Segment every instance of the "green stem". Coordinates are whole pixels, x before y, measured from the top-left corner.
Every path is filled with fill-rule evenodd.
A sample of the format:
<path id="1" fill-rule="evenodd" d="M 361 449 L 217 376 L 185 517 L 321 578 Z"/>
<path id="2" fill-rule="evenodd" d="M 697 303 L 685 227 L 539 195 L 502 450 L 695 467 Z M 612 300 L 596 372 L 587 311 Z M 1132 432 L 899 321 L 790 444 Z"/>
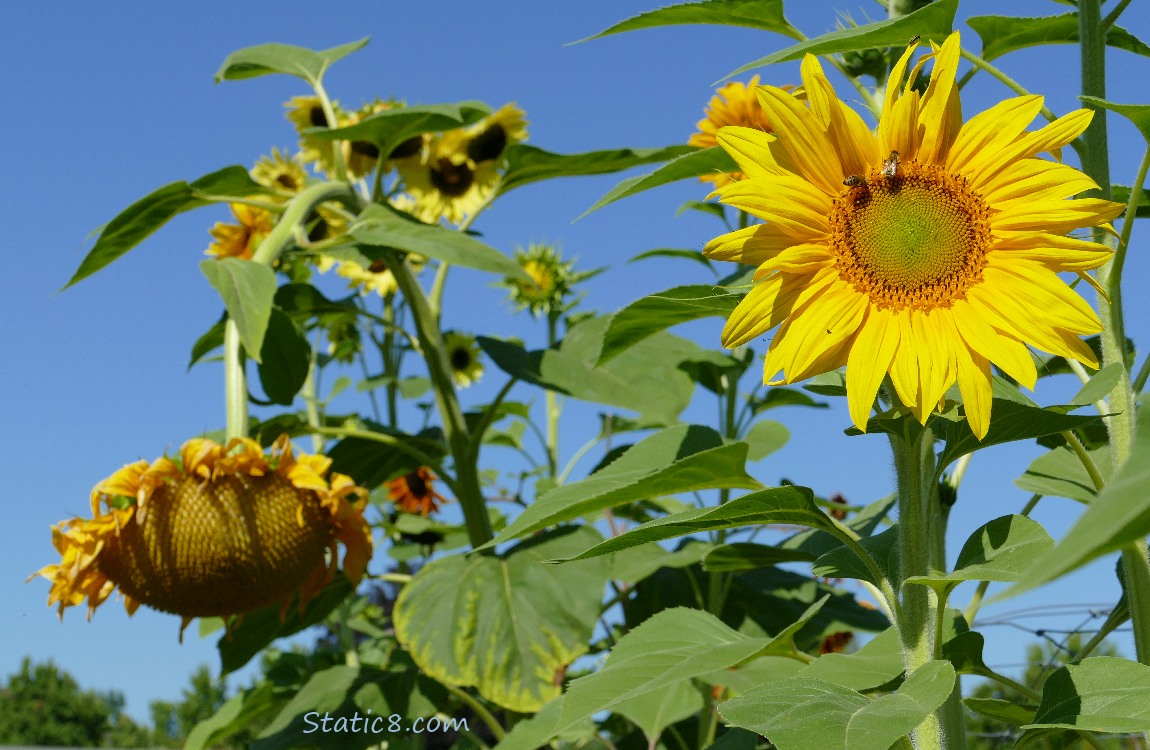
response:
<path id="1" fill-rule="evenodd" d="M 1131 235 L 1135 224 L 1137 209 L 1141 201 L 1144 185 L 1150 165 L 1150 142 L 1145 151 L 1131 190 L 1124 216 L 1122 228 L 1111 264 L 1112 265 L 1111 278 L 1116 278 L 1120 280 L 1122 273 Z"/>
<path id="2" fill-rule="evenodd" d="M 546 445 L 550 478 L 557 478 L 559 470 L 559 438 L 558 429 L 561 410 L 556 393 L 548 388 L 545 393 L 547 428 L 547 436 Z M 547 315 L 548 327 L 548 348 L 554 348 L 557 338 L 558 313 L 549 311 Z"/>
<path id="3" fill-rule="evenodd" d="M 498 413 L 500 405 L 509 393 L 511 389 L 519 380 L 515 377 L 511 377 L 500 390 L 496 397 L 486 409 L 474 429 L 472 435 L 472 460 L 477 460 L 484 435 L 489 428 Z"/>
<path id="4" fill-rule="evenodd" d="M 388 379 L 386 386 L 388 425 L 395 429 L 398 423 L 398 368 L 395 356 L 395 315 L 394 296 L 390 295 L 384 299 L 383 318 L 385 322 L 383 343 L 381 347 L 381 352 L 384 374 Z"/>
<path id="5" fill-rule="evenodd" d="M 451 368 L 435 313 L 409 266 L 396 251 L 388 249 L 384 254 L 384 260 L 392 271 L 410 309 L 432 383 L 443 428 L 453 460 L 456 477 L 455 493 L 463 512 L 469 539 L 473 547 L 479 547 L 491 540 L 493 536 L 485 500 L 480 485 L 478 472 L 472 456 L 471 438 L 457 396 Z"/>
<path id="6" fill-rule="evenodd" d="M 271 266 L 291 240 L 295 228 L 315 205 L 326 200 L 355 200 L 354 194 L 345 183 L 324 183 L 303 191 L 293 199 L 284 211 L 283 215 L 255 252 L 252 262 Z M 248 436 L 248 401 L 245 366 L 245 357 L 236 324 L 230 317 L 225 324 L 224 348 L 225 370 L 225 399 L 227 414 L 226 439 Z"/>
<path id="7" fill-rule="evenodd" d="M 931 601 L 932 593 L 928 586 L 902 585 L 906 579 L 915 576 L 925 576 L 931 574 L 931 547 L 932 537 L 930 503 L 933 490 L 934 470 L 933 435 L 930 427 L 922 427 L 916 435 L 891 436 L 897 481 L 900 563 L 894 590 L 901 593 L 900 605 L 896 610 L 896 622 L 902 647 L 904 665 L 908 675 L 935 658 L 933 639 L 936 613 Z M 915 747 L 919 750 L 942 750 L 948 746 L 941 709 L 927 717 L 913 733 Z"/>
<path id="8" fill-rule="evenodd" d="M 1108 398 L 1109 407 L 1114 413 L 1108 420 L 1112 464 L 1116 470 L 1127 461 L 1131 453 L 1135 429 L 1135 401 L 1127 363 L 1121 289 L 1124 247 L 1119 247 L 1109 262 L 1097 270 L 1096 279 L 1108 292 L 1109 300 L 1099 294 L 1098 305 L 1103 327 L 1101 339 L 1104 365 L 1120 363 L 1122 375 Z M 1145 538 L 1123 548 L 1122 556 L 1137 656 L 1141 663 L 1150 664 L 1150 565 Z M 1082 59 L 1082 95 L 1106 98 L 1105 78 L 1106 32 L 1100 17 L 1100 0 L 1079 0 L 1079 31 Z M 1101 197 L 1110 198 L 1110 181 L 1105 110 L 1098 108 L 1084 136 L 1086 150 L 1081 167 L 1101 188 Z M 1103 230 L 1095 230 L 1095 241 L 1109 241 Z M 1133 224 L 1134 219 L 1130 217 L 1126 221 Z"/>
<path id="9" fill-rule="evenodd" d="M 490 728 L 496 739 L 502 741 L 506 736 L 506 732 L 490 711 L 466 691 L 446 683 L 443 683 L 447 690 L 455 697 L 474 711 L 479 718 Z"/>
<path id="10" fill-rule="evenodd" d="M 1101 492 L 1106 482 L 1083 444 L 1073 432 L 1068 430 L 1060 433 L 1063 438 L 1068 444 L 1076 455 L 1084 467 L 1096 490 Z"/>
<path id="11" fill-rule="evenodd" d="M 316 385 L 317 373 L 317 355 L 316 348 L 312 347 L 308 371 L 305 381 L 301 389 L 301 394 L 304 400 L 308 424 L 312 429 L 322 426 Z M 313 452 L 318 453 L 322 452 L 324 447 L 324 440 L 321 435 L 313 431 L 312 436 L 312 446 Z"/>
<path id="12" fill-rule="evenodd" d="M 1125 9 L 1133 0 L 1121 0 L 1102 21 L 1101 24 L 1104 30 L 1107 31 L 1114 25 Z"/>
<path id="13" fill-rule="evenodd" d="M 1019 693 L 1029 699 L 1037 703 L 1041 700 L 1041 694 L 1033 689 L 1026 686 L 1012 679 L 998 673 L 988 668 L 978 670 L 979 675 L 990 679 L 998 683 Z"/>

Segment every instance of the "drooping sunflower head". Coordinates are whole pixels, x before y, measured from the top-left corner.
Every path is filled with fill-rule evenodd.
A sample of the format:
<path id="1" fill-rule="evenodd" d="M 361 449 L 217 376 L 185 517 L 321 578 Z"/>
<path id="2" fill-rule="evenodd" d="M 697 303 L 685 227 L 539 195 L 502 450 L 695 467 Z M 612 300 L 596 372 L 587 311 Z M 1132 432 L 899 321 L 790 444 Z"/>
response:
<path id="1" fill-rule="evenodd" d="M 476 382 L 482 377 L 484 369 L 481 359 L 481 350 L 474 336 L 452 331 L 444 332 L 443 338 L 447 356 L 455 383 L 460 387 L 467 387 Z"/>
<path id="2" fill-rule="evenodd" d="M 759 76 L 755 75 L 747 83 L 733 82 L 720 87 L 705 108 L 705 117 L 696 124 L 698 131 L 690 136 L 687 144 L 701 148 L 709 148 L 718 145 L 717 134 L 720 128 L 728 126 L 739 126 L 759 129 L 767 133 L 772 132 L 772 127 L 758 99 Z M 699 180 L 714 183 L 716 188 L 745 178 L 743 172 L 702 175 Z"/>
<path id="3" fill-rule="evenodd" d="M 183 617 L 183 627 L 194 617 L 235 615 L 280 602 L 285 609 L 298 592 L 301 609 L 332 577 L 339 563 L 338 542 L 345 546 L 342 569 L 354 583 L 361 579 L 372 551 L 371 531 L 362 514 L 367 493 L 347 477 L 336 473 L 324 478 L 332 461 L 324 456 L 294 455 L 286 434 L 276 441 L 268 455 L 252 440 L 235 439 L 226 447 L 206 439 L 194 439 L 185 443 L 177 460 L 166 458 L 129 464 L 95 486 L 91 496 L 93 519 L 74 518 L 53 527 L 53 541 L 62 562 L 47 566 L 37 573 L 52 582 L 48 605 L 58 604 L 61 618 L 66 607 L 88 601 L 89 616 L 118 586 L 130 615 L 142 604 Z"/>
<path id="4" fill-rule="evenodd" d="M 388 497 L 395 505 L 397 509 L 403 512 L 426 516 L 438 509 L 439 505 L 446 502 L 445 498 L 434 489 L 436 477 L 427 467 L 419 467 L 418 469 L 388 481 Z"/>
<path id="5" fill-rule="evenodd" d="M 274 218 L 268 211 L 241 203 L 231 203 L 230 207 L 237 221 L 235 224 L 218 222 L 209 230 L 214 240 L 204 253 L 219 258 L 233 258 L 250 259 L 259 245 L 274 226 Z"/>
<path id="6" fill-rule="evenodd" d="M 512 103 L 505 105 L 466 131 L 469 138 L 466 148 L 468 159 L 475 164 L 497 160 L 502 157 L 506 149 L 510 145 L 526 140 L 527 136 L 527 123 L 524 112 Z"/>
<path id="7" fill-rule="evenodd" d="M 289 155 L 286 151 L 282 152 L 277 148 L 273 148 L 271 155 L 262 156 L 251 170 L 251 175 L 254 181 L 263 186 L 282 193 L 294 194 L 303 190 L 307 183 L 307 174 L 304 164 L 299 155 Z"/>
<path id="8" fill-rule="evenodd" d="M 806 105 L 780 88 L 759 87 L 759 99 L 776 135 L 745 127 L 722 128 L 717 137 L 748 177 L 715 191 L 722 201 L 764 221 L 714 239 L 704 249 L 708 257 L 757 265 L 756 283 L 728 320 L 723 336 L 724 346 L 737 347 L 777 327 L 765 360 L 765 380 L 790 383 L 846 365 L 848 400 L 853 423 L 864 430 L 879 384 L 889 375 L 897 399 L 924 423 L 957 380 L 972 431 L 981 439 L 990 425 L 992 363 L 1028 388 L 1035 384 L 1036 372 L 1028 346 L 1097 367 L 1095 356 L 1080 337 L 1100 331 L 1100 322 L 1090 306 L 1057 276 L 1068 271 L 1094 282 L 1085 272 L 1104 263 L 1111 253 L 1104 245 L 1065 236 L 1069 231 L 1107 224 L 1123 207 L 1107 200 L 1066 198 L 1098 187 L 1077 169 L 1039 156 L 1066 146 L 1087 128 L 1092 112 L 1078 109 L 1031 133 L 1025 130 L 1042 108 L 1041 96 L 1010 98 L 963 123 L 955 77 L 960 54 L 957 32 L 912 65 L 913 44 L 892 69 L 877 133 L 837 98 L 816 57 L 807 55 L 802 66 Z M 924 94 L 911 86 L 929 59 L 934 68 Z"/>

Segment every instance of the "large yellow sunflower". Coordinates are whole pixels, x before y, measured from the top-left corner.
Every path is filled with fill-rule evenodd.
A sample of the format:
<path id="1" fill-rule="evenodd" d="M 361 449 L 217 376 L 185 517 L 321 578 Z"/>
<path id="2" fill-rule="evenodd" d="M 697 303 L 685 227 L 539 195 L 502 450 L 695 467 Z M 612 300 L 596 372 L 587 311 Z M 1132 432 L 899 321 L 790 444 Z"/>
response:
<path id="1" fill-rule="evenodd" d="M 276 441 L 268 457 L 252 439 L 233 439 L 226 447 L 202 438 L 184 443 L 178 462 L 166 457 L 129 464 L 95 486 L 91 495 L 93 519 L 74 518 L 53 527 L 53 542 L 62 560 L 37 572 L 52 582 L 48 605 L 58 603 L 61 618 L 66 607 L 88 601 L 88 617 L 118 586 L 130 615 L 142 604 L 183 617 L 182 629 L 193 617 L 237 615 L 280 602 L 285 609 L 298 591 L 301 609 L 332 576 L 338 564 L 337 541 L 344 544 L 343 572 L 354 582 L 360 581 L 372 552 L 371 532 L 362 515 L 367 493 L 348 477 L 334 473 L 324 478 L 332 460 L 324 456 L 294 455 L 286 434 Z"/>
<path id="2" fill-rule="evenodd" d="M 1037 376 L 1028 346 L 1098 367 L 1095 356 L 1080 336 L 1100 331 L 1100 322 L 1090 306 L 1060 279 L 1058 272 L 1084 273 L 1106 262 L 1111 252 L 1103 245 L 1064 236 L 1072 230 L 1106 224 L 1123 210 L 1119 204 L 1097 199 L 1064 199 L 1098 186 L 1077 169 L 1036 156 L 1067 146 L 1086 129 L 1093 113 L 1078 109 L 1031 133 L 1025 130 L 1043 106 L 1040 95 L 1009 99 L 963 123 L 955 77 L 960 48 L 958 32 L 908 70 L 915 46 L 908 48 L 891 72 L 877 134 L 837 98 L 817 59 L 809 54 L 801 64 L 807 105 L 777 87 L 761 86 L 758 96 L 777 136 L 741 126 L 721 129 L 717 138 L 749 178 L 716 190 L 721 200 L 766 222 L 717 237 L 705 247 L 707 257 L 757 265 L 756 283 L 731 316 L 723 332 L 723 346 L 737 347 L 778 326 L 765 359 L 765 381 L 782 371 L 787 384 L 846 365 L 849 408 L 853 424 L 864 430 L 878 387 L 889 372 L 896 396 L 924 424 L 952 384 L 958 382 L 970 427 L 981 440 L 988 430 L 991 407 L 991 363 L 1031 389 Z M 922 95 L 910 86 L 927 60 L 934 59 L 930 83 Z"/>

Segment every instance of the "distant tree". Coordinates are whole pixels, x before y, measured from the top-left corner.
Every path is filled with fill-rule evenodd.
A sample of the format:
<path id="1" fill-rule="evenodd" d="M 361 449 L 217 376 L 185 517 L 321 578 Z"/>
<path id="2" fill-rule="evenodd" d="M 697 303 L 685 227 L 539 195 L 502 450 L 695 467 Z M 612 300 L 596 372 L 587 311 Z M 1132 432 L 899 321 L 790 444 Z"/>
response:
<path id="1" fill-rule="evenodd" d="M 183 699 L 177 702 L 154 701 L 150 704 L 152 719 L 155 726 L 154 742 L 158 745 L 173 747 L 182 747 L 188 735 L 197 723 L 213 716 L 227 700 L 226 682 L 221 678 L 213 679 L 207 666 L 201 665 L 192 675 L 189 687 L 183 690 Z M 238 737 L 236 743 L 218 746 L 223 748 L 244 747 Z"/>
<path id="2" fill-rule="evenodd" d="M 48 745 L 68 747 L 99 747 L 111 728 L 111 718 L 115 701 L 122 707 L 122 697 L 81 690 L 74 679 L 51 662 L 34 665 L 26 656 L 19 672 L 13 675 L 0 688 L 0 744 L 27 745 Z"/>

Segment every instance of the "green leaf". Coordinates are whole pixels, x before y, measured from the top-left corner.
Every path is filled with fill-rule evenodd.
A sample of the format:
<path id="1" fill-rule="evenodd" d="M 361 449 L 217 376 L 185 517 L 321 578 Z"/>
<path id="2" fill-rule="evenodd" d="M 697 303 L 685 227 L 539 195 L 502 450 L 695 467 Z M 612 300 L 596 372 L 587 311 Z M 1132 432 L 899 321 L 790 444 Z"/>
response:
<path id="1" fill-rule="evenodd" d="M 227 56 L 215 76 L 216 83 L 225 80 L 238 80 L 276 73 L 288 74 L 299 77 L 312 84 L 319 82 L 330 65 L 345 56 L 364 47 L 369 41 L 368 36 L 358 41 L 324 50 L 317 51 L 302 47 L 275 43 L 258 45 L 237 50 Z"/>
<path id="2" fill-rule="evenodd" d="M 712 263 L 697 250 L 681 248 L 659 248 L 640 253 L 632 257 L 627 263 L 631 263 L 652 258 L 679 258 L 702 264 L 709 269 L 713 270 Z"/>
<path id="3" fill-rule="evenodd" d="M 645 428 L 674 424 L 679 414 L 688 404 L 694 389 L 693 380 L 678 366 L 685 362 L 711 359 L 714 354 L 685 339 L 663 332 L 636 344 L 604 365 L 596 366 L 610 318 L 601 317 L 582 321 L 571 329 L 556 349 L 528 351 L 517 343 L 482 337 L 477 338 L 479 345 L 503 371 L 529 383 L 580 399 L 638 411 Z"/>
<path id="4" fill-rule="evenodd" d="M 713 744 L 708 747 L 707 750 L 755 750 L 758 744 L 758 736 L 751 732 L 735 727 L 728 730 Z"/>
<path id="5" fill-rule="evenodd" d="M 708 572 L 725 572 L 749 570 L 790 562 L 813 562 L 816 556 L 804 550 L 782 548 L 747 542 L 739 542 L 716 546 L 710 550 L 702 560 L 704 570 Z"/>
<path id="6" fill-rule="evenodd" d="M 223 675 L 238 670 L 275 639 L 291 635 L 321 622 L 355 590 L 350 581 L 341 573 L 337 573 L 333 581 L 322 589 L 308 604 L 301 616 L 298 605 L 294 602 L 284 611 L 278 603 L 244 615 L 231 630 L 218 641 L 217 648 L 221 658 L 221 670 Z"/>
<path id="7" fill-rule="evenodd" d="M 691 566 L 699 562 L 711 549 L 710 545 L 700 542 L 692 541 L 683 545 L 673 553 L 656 544 L 643 545 L 618 552 L 611 557 L 611 578 L 633 584 L 646 578 L 661 568 L 682 568 Z"/>
<path id="8" fill-rule="evenodd" d="M 771 31 L 792 37 L 798 36 L 798 32 L 786 19 L 783 12 L 783 0 L 709 0 L 704 2 L 689 2 L 649 11 L 614 25 L 604 31 L 579 41 L 587 41 L 618 33 L 662 26 L 690 24 L 711 24 L 739 26 Z"/>
<path id="9" fill-rule="evenodd" d="M 1097 494 L 1094 484 L 1078 455 L 1069 447 L 1059 446 L 1040 456 L 1031 463 L 1024 474 L 1015 480 L 1014 484 L 1021 489 L 1037 494 L 1064 497 L 1088 504 L 1092 502 Z M 1104 479 L 1108 480 L 1113 470 L 1108 446 L 1103 446 L 1088 453 Z"/>
<path id="10" fill-rule="evenodd" d="M 750 446 L 748 453 L 748 461 L 757 461 L 762 459 L 781 448 L 788 442 L 790 434 L 786 427 L 781 423 L 770 420 L 758 420 L 742 439 Z"/>
<path id="11" fill-rule="evenodd" d="M 678 324 L 711 316 L 728 317 L 744 295 L 730 293 L 712 285 L 688 285 L 676 287 L 639 299 L 612 315 L 604 336 L 598 362 L 602 364 L 627 351 L 637 343 L 661 331 Z"/>
<path id="12" fill-rule="evenodd" d="M 651 173 L 631 177 L 622 181 L 600 198 L 577 218 L 580 219 L 605 206 L 644 191 L 680 180 L 715 173 L 727 173 L 738 172 L 739 168 L 730 155 L 720 145 L 687 153 L 671 160 Z"/>
<path id="13" fill-rule="evenodd" d="M 260 354 L 258 372 L 265 395 L 273 403 L 290 406 L 306 380 L 310 369 L 311 349 L 307 340 L 287 315 L 278 309 L 272 308 Z"/>
<path id="14" fill-rule="evenodd" d="M 1034 561 L 1028 574 L 1006 592 L 1004 596 L 1012 596 L 1055 579 L 1103 555 L 1120 549 L 1126 545 L 1150 534 L 1150 494 L 1145 490 L 1150 484 L 1150 409 L 1141 409 L 1138 414 L 1136 435 L 1130 458 L 1109 481 L 1066 535 L 1049 553 Z"/>
<path id="15" fill-rule="evenodd" d="M 743 66 L 731 73 L 727 79 L 747 71 L 781 62 L 800 59 L 807 54 L 824 55 L 830 53 L 852 51 L 878 47 L 904 48 L 912 37 L 919 36 L 925 41 L 934 41 L 941 44 L 951 32 L 959 0 L 937 0 L 905 16 L 895 19 L 881 21 L 831 32 L 802 42 Z"/>
<path id="16" fill-rule="evenodd" d="M 688 681 L 684 680 L 669 685 L 660 690 L 648 692 L 620 702 L 613 706 L 613 713 L 623 716 L 639 727 L 650 743 L 656 741 L 666 727 L 691 716 L 698 712 L 700 700 L 699 691 Z"/>
<path id="17" fill-rule="evenodd" d="M 227 317 L 225 312 L 219 320 L 194 343 L 188 367 L 189 370 L 206 355 L 223 345 Z"/>
<path id="18" fill-rule="evenodd" d="M 132 249 L 179 213 L 211 203 L 205 196 L 247 196 L 264 192 L 264 188 L 252 180 L 246 168 L 238 165 L 233 165 L 204 176 L 191 183 L 182 181 L 169 184 L 156 190 L 132 204 L 103 227 L 95 244 L 64 288 L 71 286 L 105 267 Z"/>
<path id="19" fill-rule="evenodd" d="M 824 598 L 808 608 L 798 620 L 774 638 L 752 638 L 733 630 L 713 615 L 699 610 L 678 608 L 657 613 L 621 638 L 600 670 L 572 682 L 566 694 L 562 714 L 555 730 L 561 730 L 601 711 L 610 709 L 624 701 L 742 663 L 758 656 L 786 654 L 793 651 L 793 635 L 826 603 Z"/>
<path id="20" fill-rule="evenodd" d="M 827 578 L 849 578 L 866 581 L 876 585 L 882 584 L 864 563 L 848 547 L 840 546 L 820 556 L 815 562 L 811 570 L 814 575 Z M 894 581 L 897 570 L 899 550 L 898 545 L 898 530 L 895 525 L 875 535 L 861 538 L 858 543 L 872 558 L 887 578 Z"/>
<path id="21" fill-rule="evenodd" d="M 371 142 L 379 148 L 380 153 L 389 154 L 404 141 L 427 132 L 451 130 L 478 122 L 491 113 L 490 107 L 480 101 L 465 101 L 455 104 L 439 104 L 410 106 L 384 110 L 345 127 L 335 128 L 315 128 L 307 130 L 307 135 L 320 138 Z"/>
<path id="22" fill-rule="evenodd" d="M 822 655 L 803 669 L 799 676 L 829 682 L 856 691 L 870 690 L 889 684 L 900 676 L 904 670 L 900 643 L 897 629 L 891 626 L 865 644 L 857 652 L 850 654 L 833 653 Z"/>
<path id="23" fill-rule="evenodd" d="M 332 470 L 351 476 L 359 484 L 366 487 L 375 487 L 395 476 L 415 470 L 421 465 L 417 459 L 385 443 L 363 438 L 343 438 L 326 453 L 332 460 Z M 413 435 L 388 429 L 381 425 L 370 424 L 369 428 L 397 439 L 437 460 L 446 454 L 446 447 L 439 439 L 425 435 Z"/>
<path id="24" fill-rule="evenodd" d="M 197 723 L 188 735 L 184 746 L 185 750 L 200 750 L 221 745 L 223 741 L 246 728 L 252 723 L 259 720 L 278 708 L 281 701 L 275 694 L 272 682 L 261 682 L 255 686 L 241 691 L 223 704 L 212 716 Z"/>
<path id="25" fill-rule="evenodd" d="M 641 525 L 608 540 L 582 553 L 577 559 L 588 558 L 646 543 L 695 533 L 762 524 L 793 524 L 818 528 L 836 535 L 842 535 L 831 519 L 818 508 L 809 489 L 794 485 L 767 489 L 734 499 L 723 505 L 683 511 Z"/>
<path id="26" fill-rule="evenodd" d="M 950 664 L 944 661 L 931 661 L 916 669 L 896 691 L 873 700 L 839 685 L 801 676 L 773 683 L 748 692 L 720 705 L 717 710 L 726 721 L 765 736 L 780 750 L 824 750 L 831 747 L 847 750 L 888 750 L 892 744 L 912 731 L 947 699 L 955 683 L 956 675 Z"/>
<path id="27" fill-rule="evenodd" d="M 508 166 L 498 188 L 499 195 L 532 182 L 555 178 L 613 173 L 644 164 L 666 161 L 686 153 L 696 151 L 695 147 L 679 145 L 655 149 L 619 149 L 570 154 L 557 154 L 524 144 L 513 144 L 505 150 Z"/>
<path id="28" fill-rule="evenodd" d="M 508 276 L 527 278 L 518 263 L 493 248 L 466 234 L 454 231 L 442 226 L 426 224 L 388 206 L 374 203 L 361 213 L 359 218 L 349 229 L 349 233 L 358 241 L 366 245 L 386 247 L 422 255 L 456 265 Z M 369 248 L 363 248 L 364 254 L 370 254 Z"/>
<path id="29" fill-rule="evenodd" d="M 981 633 L 966 631 L 958 634 L 943 644 L 942 651 L 942 658 L 949 660 L 959 674 L 966 674 L 986 675 L 991 674 L 983 659 L 983 652 L 985 640 Z"/>
<path id="30" fill-rule="evenodd" d="M 814 408 L 826 408 L 830 406 L 824 402 L 817 401 L 800 390 L 780 386 L 776 386 L 767 390 L 761 399 L 755 400 L 753 404 L 754 413 L 758 414 L 769 409 L 784 406 L 804 406 Z"/>
<path id="31" fill-rule="evenodd" d="M 970 709 L 981 715 L 1017 726 L 1032 722 L 1036 710 L 1032 707 L 1026 707 L 1010 701 L 991 698 L 967 698 L 962 701 Z"/>
<path id="32" fill-rule="evenodd" d="M 1009 442 L 1030 439 L 1074 429 L 1100 421 L 1102 416 L 1079 416 L 1066 414 L 1052 407 L 1042 408 L 1000 398 L 993 398 L 991 420 L 987 435 L 980 441 L 976 438 L 965 420 L 958 422 L 939 420 L 935 423 L 937 434 L 947 443 L 939 458 L 938 466 L 940 471 L 963 455 L 988 446 Z"/>
<path id="33" fill-rule="evenodd" d="M 598 619 L 600 602 L 607 573 L 607 560 L 558 567 L 540 564 L 544 560 L 571 556 L 599 537 L 593 529 L 581 527 L 530 539 L 500 557 L 485 555 L 457 555 L 431 561 L 400 591 L 393 617 L 397 638 L 408 649 L 421 670 L 429 676 L 452 686 L 474 686 L 483 697 L 511 711 L 534 712 L 560 693 L 566 666 L 588 650 L 587 642 Z"/>
<path id="34" fill-rule="evenodd" d="M 1116 185 L 1111 185 L 1111 200 L 1128 205 L 1130 200 L 1131 190 L 1130 186 Z M 1140 198 L 1135 210 L 1135 218 L 1145 218 L 1150 217 L 1150 193 L 1144 190 L 1140 195 Z"/>
<path id="35" fill-rule="evenodd" d="M 1105 398 L 1119 382 L 1124 371 L 1123 365 L 1119 363 L 1113 363 L 1104 367 L 1091 378 L 1068 403 L 1075 406 L 1086 406 L 1091 405 Z"/>
<path id="36" fill-rule="evenodd" d="M 1058 728 L 1080 729 L 1094 732 L 1139 733 L 1150 730 L 1150 666 L 1115 657 L 1095 657 L 1085 659 L 1079 663 L 1065 666 L 1053 672 L 1043 685 L 1042 698 L 1032 723 L 1023 727 L 1028 730 Z"/>
<path id="37" fill-rule="evenodd" d="M 908 578 L 907 583 L 925 583 L 929 581 L 985 581 L 1012 582 L 1020 580 L 1034 565 L 1036 560 L 1050 551 L 1054 546 L 1054 541 L 1036 521 L 1022 515 L 1006 515 L 993 520 L 976 530 L 967 541 L 960 552 L 954 570 L 950 573 Z"/>
<path id="38" fill-rule="evenodd" d="M 1012 51 L 1038 45 L 1051 44 L 1077 44 L 1079 40 L 1079 21 L 1077 13 L 1068 13 L 1064 15 L 1033 18 L 992 16 L 982 16 L 969 18 L 967 22 L 982 40 L 982 58 L 988 62 Z M 1129 51 L 1139 55 L 1150 56 L 1150 48 L 1121 27 L 1113 26 L 1108 30 L 1106 42 L 1109 46 Z"/>
<path id="39" fill-rule="evenodd" d="M 872 536 L 886 518 L 896 502 L 896 496 L 893 494 L 868 504 L 846 521 L 844 525 L 862 537 Z M 834 535 L 818 529 L 811 529 L 796 534 L 783 540 L 778 546 L 790 549 L 799 549 L 809 553 L 816 558 L 842 545 L 842 541 Z"/>
<path id="40" fill-rule="evenodd" d="M 1113 111 L 1125 117 L 1135 125 L 1149 144 L 1150 142 L 1150 105 L 1120 104 L 1090 96 L 1080 96 L 1082 101 L 1093 106 Z"/>
<path id="41" fill-rule="evenodd" d="M 744 469 L 747 447 L 744 443 L 724 444 L 720 435 L 710 428 L 691 425 L 677 425 L 650 436 L 630 448 L 617 459 L 584 480 L 559 486 L 543 494 L 486 546 L 492 546 L 546 527 L 596 513 L 607 508 L 655 496 L 715 488 L 754 488 L 760 486 Z"/>
<path id="42" fill-rule="evenodd" d="M 261 361 L 262 347 L 269 320 L 276 287 L 275 272 L 268 266 L 248 260 L 233 258 L 206 259 L 200 263 L 201 271 L 222 298 L 230 319 L 236 323 L 240 339 L 248 355 L 257 361 Z"/>

